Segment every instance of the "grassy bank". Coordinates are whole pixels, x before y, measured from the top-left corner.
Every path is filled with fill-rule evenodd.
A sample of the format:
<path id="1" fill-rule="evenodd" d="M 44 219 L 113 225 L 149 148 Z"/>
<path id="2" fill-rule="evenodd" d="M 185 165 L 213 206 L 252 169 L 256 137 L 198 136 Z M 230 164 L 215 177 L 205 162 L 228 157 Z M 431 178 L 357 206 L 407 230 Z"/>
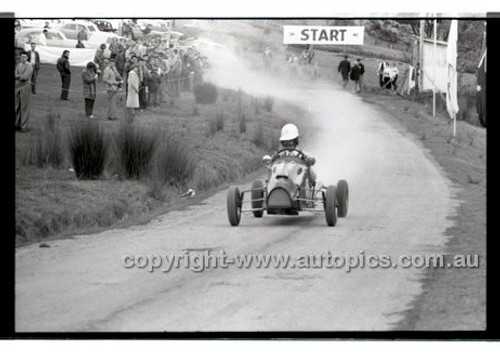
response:
<path id="1" fill-rule="evenodd" d="M 215 104 L 197 104 L 191 92 L 184 92 L 180 98 L 171 98 L 158 109 L 145 111 L 136 116 L 132 132 L 124 133 L 124 120 L 112 121 L 106 120 L 106 99 L 103 85 L 99 84 L 94 114 L 98 118 L 93 120 L 103 137 L 106 150 L 103 173 L 93 180 L 84 180 L 78 176 L 70 150 L 70 136 L 78 126 L 88 121 L 84 116 L 84 102 L 79 68 L 74 70 L 69 102 L 59 100 L 59 77 L 54 67 L 43 65 L 39 75 L 38 95 L 34 96 L 29 132 L 16 134 L 16 243 L 20 245 L 59 235 L 98 230 L 111 226 L 127 225 L 176 206 L 194 201 L 179 196 L 189 188 L 195 189 L 200 196 L 221 185 L 240 178 L 261 167 L 261 156 L 272 148 L 276 148 L 279 130 L 291 113 L 297 114 L 301 110 L 270 98 L 257 98 L 241 92 L 219 89 Z M 124 157 L 128 164 L 149 162 L 147 166 L 134 172 L 123 165 Z M 119 118 L 124 119 L 124 96 L 119 97 Z M 156 139 L 154 145 L 149 144 L 152 138 Z"/>

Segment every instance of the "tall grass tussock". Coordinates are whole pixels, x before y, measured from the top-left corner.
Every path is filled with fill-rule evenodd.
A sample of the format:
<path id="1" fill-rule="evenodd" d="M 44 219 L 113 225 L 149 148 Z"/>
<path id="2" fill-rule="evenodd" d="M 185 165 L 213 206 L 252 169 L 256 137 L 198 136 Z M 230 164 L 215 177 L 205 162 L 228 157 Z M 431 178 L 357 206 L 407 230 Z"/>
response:
<path id="1" fill-rule="evenodd" d="M 100 177 L 104 170 L 109 148 L 109 139 L 98 123 L 91 119 L 87 119 L 76 122 L 70 126 L 68 137 L 68 142 L 71 161 L 76 175 L 78 179 L 96 179 Z"/>

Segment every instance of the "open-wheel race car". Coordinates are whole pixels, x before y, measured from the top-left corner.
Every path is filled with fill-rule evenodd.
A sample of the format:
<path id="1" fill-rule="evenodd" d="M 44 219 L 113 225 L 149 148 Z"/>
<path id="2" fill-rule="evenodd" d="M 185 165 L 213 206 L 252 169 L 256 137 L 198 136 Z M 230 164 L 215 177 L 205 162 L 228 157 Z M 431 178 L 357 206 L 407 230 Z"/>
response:
<path id="1" fill-rule="evenodd" d="M 298 215 L 299 211 L 318 212 L 324 212 L 328 226 L 336 226 L 337 217 L 346 217 L 348 210 L 349 194 L 348 183 L 344 180 L 339 180 L 336 186 L 332 185 L 325 187 L 322 183 L 313 181 L 311 177 L 310 166 L 313 165 L 304 160 L 305 156 L 299 149 L 285 149 L 278 151 L 278 156 L 273 162 L 268 154 L 262 158 L 268 169 L 267 179 L 264 184 L 261 180 L 255 180 L 250 190 L 241 191 L 236 187 L 230 187 L 227 194 L 227 209 L 229 221 L 232 226 L 239 225 L 242 213 L 251 212 L 257 218 L 262 217 L 264 213 L 282 215 Z"/>

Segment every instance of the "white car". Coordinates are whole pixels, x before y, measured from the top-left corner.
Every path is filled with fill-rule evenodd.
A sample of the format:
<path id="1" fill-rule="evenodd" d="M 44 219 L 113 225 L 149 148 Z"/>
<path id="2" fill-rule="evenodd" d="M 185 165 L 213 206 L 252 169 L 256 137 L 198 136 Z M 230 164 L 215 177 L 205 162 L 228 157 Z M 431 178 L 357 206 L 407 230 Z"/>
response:
<path id="1" fill-rule="evenodd" d="M 91 22 L 87 21 L 73 21 L 60 25 L 58 28 L 61 32 L 65 34 L 67 38 L 76 40 L 79 32 L 83 29 L 85 29 L 87 33 L 88 38 L 87 42 L 82 42 L 86 48 L 98 48 L 102 44 L 110 44 L 113 37 L 117 37 L 118 35 L 108 32 L 103 32 L 98 29 L 96 25 Z"/>
<path id="2" fill-rule="evenodd" d="M 25 48 L 26 44 L 30 44 L 32 42 L 36 43 L 37 45 L 53 47 L 75 48 L 76 44 L 75 40 L 68 39 L 63 33 L 57 30 L 51 29 L 47 29 L 47 35 L 45 36 L 43 32 L 45 30 L 42 28 L 28 28 L 21 31 L 15 35 L 15 41 L 17 47 Z"/>

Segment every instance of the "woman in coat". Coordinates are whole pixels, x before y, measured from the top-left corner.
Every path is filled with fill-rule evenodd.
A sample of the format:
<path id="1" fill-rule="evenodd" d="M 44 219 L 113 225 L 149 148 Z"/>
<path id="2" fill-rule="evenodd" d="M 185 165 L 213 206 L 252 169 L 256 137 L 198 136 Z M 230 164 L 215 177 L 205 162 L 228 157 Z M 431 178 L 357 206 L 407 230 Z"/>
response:
<path id="1" fill-rule="evenodd" d="M 98 76 L 97 66 L 92 62 L 88 62 L 86 67 L 83 71 L 82 75 L 83 85 L 83 91 L 85 102 L 85 113 L 87 117 L 91 118 L 95 118 L 93 114 L 93 109 L 95 101 L 96 95 L 96 83 Z"/>
<path id="2" fill-rule="evenodd" d="M 140 68 L 136 65 L 133 65 L 128 75 L 127 84 L 127 98 L 126 102 L 127 112 L 129 115 L 129 121 L 133 121 L 136 109 L 139 108 L 139 89 L 140 83 L 138 73 Z"/>

